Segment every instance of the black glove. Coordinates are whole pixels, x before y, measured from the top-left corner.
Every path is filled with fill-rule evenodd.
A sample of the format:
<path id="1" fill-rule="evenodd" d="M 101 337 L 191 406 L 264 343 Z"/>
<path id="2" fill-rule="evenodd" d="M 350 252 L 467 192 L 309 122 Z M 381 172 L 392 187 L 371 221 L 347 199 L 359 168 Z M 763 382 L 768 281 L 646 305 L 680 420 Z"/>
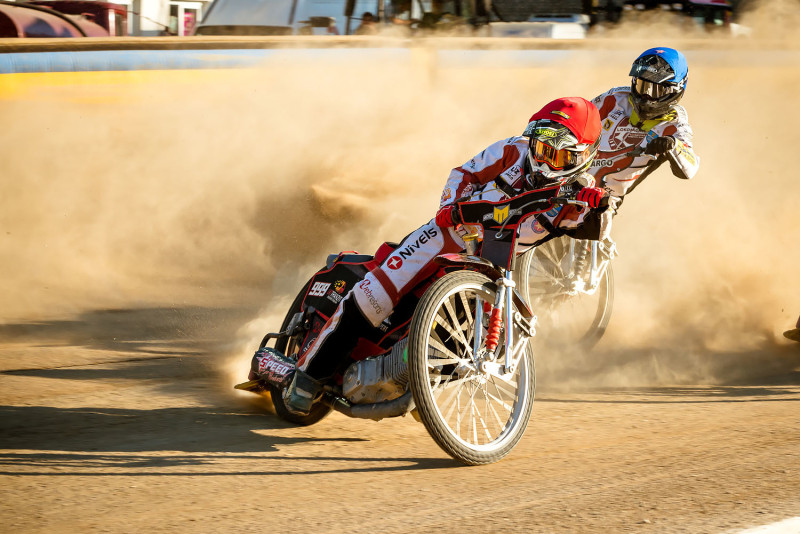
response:
<path id="1" fill-rule="evenodd" d="M 676 141 L 673 136 L 662 136 L 655 139 L 648 144 L 644 152 L 646 154 L 656 156 L 662 155 L 675 147 Z"/>

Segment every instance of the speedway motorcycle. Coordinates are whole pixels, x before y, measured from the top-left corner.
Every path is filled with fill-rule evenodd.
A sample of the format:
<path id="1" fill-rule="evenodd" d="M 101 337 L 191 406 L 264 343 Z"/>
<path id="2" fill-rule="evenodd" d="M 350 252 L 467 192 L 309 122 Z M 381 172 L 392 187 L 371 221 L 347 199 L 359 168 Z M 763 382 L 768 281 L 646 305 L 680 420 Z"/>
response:
<path id="1" fill-rule="evenodd" d="M 502 202 L 482 201 L 456 204 L 464 226 L 481 231 L 466 237 L 466 253 L 442 254 L 435 259 L 440 271 L 407 294 L 379 327 L 362 332 L 348 367 L 325 386 L 324 391 L 306 416 L 287 410 L 285 395 L 295 370 L 297 354 L 313 342 L 348 290 L 389 256 L 396 245 L 385 243 L 374 256 L 346 253 L 329 256 L 326 266 L 311 277 L 292 303 L 278 333 L 266 333 L 257 352 L 258 372 L 235 388 L 259 393 L 269 392 L 277 414 L 285 420 L 302 425 L 314 424 L 334 410 L 354 418 L 382 419 L 410 414 L 423 424 L 435 442 L 453 458 L 467 465 L 490 464 L 506 456 L 522 438 L 531 416 L 535 387 L 534 355 L 529 340 L 534 336 L 537 318 L 515 281 L 517 239 L 522 221 L 559 205 L 588 206 L 585 202 L 559 197 L 557 187 L 532 191 Z"/>
<path id="2" fill-rule="evenodd" d="M 515 277 L 527 300 L 542 317 L 539 325 L 547 331 L 547 341 L 559 346 L 577 346 L 584 350 L 592 348 L 603 336 L 611 318 L 614 298 L 614 278 L 611 260 L 617 255 L 616 247 L 610 249 L 607 243 L 593 240 L 579 240 L 564 236 L 551 240 L 524 253 L 520 258 Z M 663 163 L 672 159 L 671 155 L 659 157 L 644 153 L 646 144 L 637 147 L 621 156 L 630 158 L 644 157 L 655 162 L 645 173 L 650 174 Z M 653 140 L 655 135 L 648 135 L 647 143 Z M 644 176 L 629 190 L 631 191 L 643 180 Z"/>

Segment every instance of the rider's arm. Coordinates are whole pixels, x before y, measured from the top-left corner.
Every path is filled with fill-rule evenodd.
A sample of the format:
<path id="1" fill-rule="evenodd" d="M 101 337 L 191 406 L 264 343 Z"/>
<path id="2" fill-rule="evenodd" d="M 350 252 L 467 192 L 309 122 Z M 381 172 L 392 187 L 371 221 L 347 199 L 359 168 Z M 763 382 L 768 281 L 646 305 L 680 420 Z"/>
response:
<path id="1" fill-rule="evenodd" d="M 480 153 L 461 166 L 454 168 L 451 172 L 446 183 L 440 202 L 440 208 L 453 203 L 456 199 L 470 195 L 475 189 L 494 180 L 503 172 L 515 164 L 520 159 L 520 148 L 512 141 L 516 138 L 510 138 L 495 142 Z"/>
<path id="2" fill-rule="evenodd" d="M 660 135 L 673 137 L 676 141 L 674 146 L 669 152 L 671 158 L 669 159 L 672 172 L 676 176 L 683 179 L 692 179 L 697 172 L 700 162 L 700 158 L 695 153 L 693 149 L 692 142 L 693 133 L 685 110 L 680 106 L 674 106 L 677 113 L 677 118 L 666 125 L 663 131 Z"/>

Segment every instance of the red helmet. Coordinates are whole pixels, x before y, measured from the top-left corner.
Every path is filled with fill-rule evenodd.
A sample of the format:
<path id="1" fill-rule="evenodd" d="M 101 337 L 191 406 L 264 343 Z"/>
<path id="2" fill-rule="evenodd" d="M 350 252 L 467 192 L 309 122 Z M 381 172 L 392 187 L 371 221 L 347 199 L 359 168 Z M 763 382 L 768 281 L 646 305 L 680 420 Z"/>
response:
<path id="1" fill-rule="evenodd" d="M 598 148 L 601 128 L 599 112 L 592 103 L 580 97 L 567 97 L 554 100 L 532 116 L 523 135 L 530 137 L 528 160 L 531 166 L 531 177 L 542 176 L 546 179 L 564 184 L 568 183 L 589 168 Z"/>

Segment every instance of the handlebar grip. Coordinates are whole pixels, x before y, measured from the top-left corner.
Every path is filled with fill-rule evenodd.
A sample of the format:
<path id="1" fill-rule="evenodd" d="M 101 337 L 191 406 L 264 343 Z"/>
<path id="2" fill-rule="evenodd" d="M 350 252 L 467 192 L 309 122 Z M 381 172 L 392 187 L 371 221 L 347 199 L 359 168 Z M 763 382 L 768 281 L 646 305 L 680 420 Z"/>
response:
<path id="1" fill-rule="evenodd" d="M 553 203 L 557 205 L 571 205 L 583 207 L 585 208 L 589 206 L 588 202 L 571 199 L 567 197 L 553 197 Z"/>

